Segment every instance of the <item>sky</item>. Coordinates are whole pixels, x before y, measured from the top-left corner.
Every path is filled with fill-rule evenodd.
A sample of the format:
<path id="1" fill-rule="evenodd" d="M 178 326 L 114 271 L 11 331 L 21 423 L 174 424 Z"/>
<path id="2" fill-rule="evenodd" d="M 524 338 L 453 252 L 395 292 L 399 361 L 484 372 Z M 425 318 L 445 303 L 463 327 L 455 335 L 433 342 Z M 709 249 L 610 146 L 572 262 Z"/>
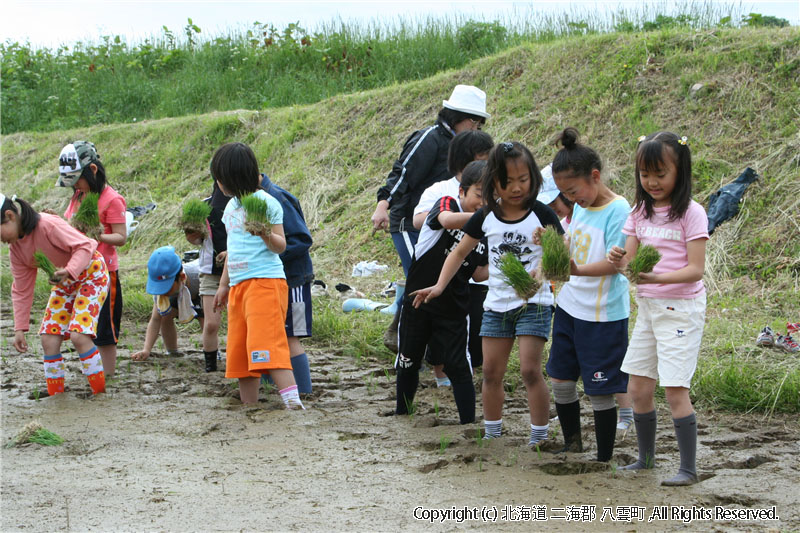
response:
<path id="1" fill-rule="evenodd" d="M 643 3 L 639 0 L 559 0 L 456 2 L 438 0 L 368 1 L 227 1 L 136 1 L 106 0 L 101 2 L 73 0 L 69 1 L 14 0 L 4 2 L 0 22 L 0 41 L 28 42 L 34 48 L 54 48 L 62 44 L 70 45 L 77 41 L 99 42 L 102 35 L 121 35 L 130 45 L 161 33 L 162 25 L 180 35 L 189 18 L 202 29 L 202 36 L 226 35 L 226 30 L 250 28 L 255 21 L 272 23 L 279 30 L 294 22 L 299 22 L 301 27 L 312 31 L 321 24 L 337 20 L 366 22 L 396 20 L 400 17 L 436 17 L 457 14 L 464 17 L 486 20 L 502 19 L 516 12 L 532 9 L 538 12 L 598 12 L 615 11 L 619 8 L 634 9 Z M 744 13 L 755 12 L 787 19 L 794 25 L 800 24 L 800 0 L 744 1 L 698 0 L 723 5 L 739 5 Z M 669 1 L 659 5 L 676 5 L 682 2 Z"/>

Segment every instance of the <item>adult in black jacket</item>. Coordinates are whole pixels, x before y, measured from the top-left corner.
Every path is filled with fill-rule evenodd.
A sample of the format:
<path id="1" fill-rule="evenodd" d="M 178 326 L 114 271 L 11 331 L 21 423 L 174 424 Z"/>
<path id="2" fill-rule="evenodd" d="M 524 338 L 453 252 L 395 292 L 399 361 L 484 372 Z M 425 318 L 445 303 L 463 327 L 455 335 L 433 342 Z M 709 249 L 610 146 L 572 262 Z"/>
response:
<path id="1" fill-rule="evenodd" d="M 395 162 L 385 184 L 378 191 L 376 208 L 371 218 L 375 230 L 388 229 L 403 266 L 404 274 L 408 274 L 419 232 L 413 225 L 413 211 L 426 188 L 435 183 L 452 177 L 448 171 L 447 161 L 449 144 L 455 135 L 463 131 L 480 129 L 490 115 L 486 111 L 486 93 L 474 86 L 456 85 L 449 100 L 445 100 L 434 125 L 414 132 L 406 140 L 399 158 Z M 397 329 L 402 299 L 402 287 L 398 286 L 397 305 L 394 319 L 384 335 L 384 344 L 392 351 L 397 351 Z M 438 369 L 436 376 L 441 378 L 445 375 Z"/>
<path id="2" fill-rule="evenodd" d="M 462 131 L 480 129 L 490 115 L 486 111 L 485 92 L 473 86 L 456 85 L 449 100 L 445 100 L 434 125 L 414 132 L 406 140 L 399 158 L 395 162 L 385 184 L 377 193 L 378 204 L 371 218 L 375 230 L 388 228 L 407 275 L 419 231 L 413 227 L 413 211 L 425 189 L 434 183 L 451 178 L 447 168 L 447 157 L 449 144 L 453 137 Z"/>

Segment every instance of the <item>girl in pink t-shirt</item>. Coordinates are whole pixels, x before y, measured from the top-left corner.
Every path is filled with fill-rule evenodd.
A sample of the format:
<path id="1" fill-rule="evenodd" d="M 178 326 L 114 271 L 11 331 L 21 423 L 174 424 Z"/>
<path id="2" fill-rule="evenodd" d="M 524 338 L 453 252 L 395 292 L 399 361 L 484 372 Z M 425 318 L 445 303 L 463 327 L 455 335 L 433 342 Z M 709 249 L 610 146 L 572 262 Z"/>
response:
<path id="1" fill-rule="evenodd" d="M 85 141 L 76 141 L 63 148 L 59 162 L 74 153 L 77 168 L 66 169 L 60 164 L 61 173 L 57 182 L 57 186 L 72 186 L 74 192 L 64 216 L 68 221 L 77 211 L 86 193 L 99 193 L 98 206 L 99 216 L 104 232 L 99 236 L 97 249 L 103 256 L 109 270 L 109 295 L 100 312 L 95 342 L 101 355 L 106 375 L 111 378 L 115 372 L 117 353 L 116 347 L 119 335 L 123 304 L 121 284 L 118 274 L 118 257 L 116 248 L 125 244 L 127 236 L 125 199 L 107 183 L 105 170 L 93 143 Z"/>
<path id="2" fill-rule="evenodd" d="M 697 482 L 695 461 L 697 441 L 696 418 L 689 395 L 689 387 L 696 367 L 705 319 L 706 296 L 702 280 L 704 269 L 708 222 L 704 208 L 691 199 L 692 178 L 690 152 L 686 138 L 667 132 L 660 132 L 640 138 L 635 160 L 636 196 L 635 206 L 622 230 L 627 236 L 625 248 L 613 247 L 607 259 L 622 270 L 635 255 L 640 244 L 650 244 L 658 249 L 662 257 L 650 273 L 640 274 L 637 292 L 638 313 L 635 325 L 621 369 L 630 375 L 628 391 L 633 400 L 634 416 L 638 442 L 638 460 L 622 469 L 629 470 L 654 468 L 656 424 L 654 396 L 657 379 L 664 388 L 672 416 L 680 453 L 680 468 L 677 475 L 661 483 L 666 486 L 690 485 Z"/>
<path id="3" fill-rule="evenodd" d="M 51 292 L 39 332 L 44 356 L 44 366 L 48 395 L 64 393 L 65 366 L 61 352 L 62 339 L 70 338 L 80 356 L 82 370 L 95 394 L 105 391 L 105 378 L 101 359 L 94 341 L 98 316 L 108 294 L 108 272 L 102 255 L 97 250 L 97 243 L 79 232 L 59 216 L 37 212 L 25 201 L 0 195 L 0 234 L 3 242 L 10 245 L 10 264 L 13 280 L 11 293 L 14 313 L 14 346 L 21 354 L 29 351 L 25 333 L 28 329 L 37 271 L 35 252 L 41 252 L 57 267 L 51 278 Z"/>

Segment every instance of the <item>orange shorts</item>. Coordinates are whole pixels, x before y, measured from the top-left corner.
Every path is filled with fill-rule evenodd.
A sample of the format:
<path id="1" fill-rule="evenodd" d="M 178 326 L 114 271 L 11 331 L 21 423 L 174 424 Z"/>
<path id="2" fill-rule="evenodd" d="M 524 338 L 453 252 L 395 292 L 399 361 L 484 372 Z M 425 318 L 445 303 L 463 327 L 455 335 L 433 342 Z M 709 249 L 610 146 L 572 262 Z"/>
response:
<path id="1" fill-rule="evenodd" d="M 288 304 L 288 287 L 284 279 L 276 278 L 252 278 L 231 287 L 228 304 L 228 331 L 226 357 L 226 378 L 239 378 L 258 377 L 272 369 L 292 369 L 288 344 L 285 329 L 285 323 Z"/>

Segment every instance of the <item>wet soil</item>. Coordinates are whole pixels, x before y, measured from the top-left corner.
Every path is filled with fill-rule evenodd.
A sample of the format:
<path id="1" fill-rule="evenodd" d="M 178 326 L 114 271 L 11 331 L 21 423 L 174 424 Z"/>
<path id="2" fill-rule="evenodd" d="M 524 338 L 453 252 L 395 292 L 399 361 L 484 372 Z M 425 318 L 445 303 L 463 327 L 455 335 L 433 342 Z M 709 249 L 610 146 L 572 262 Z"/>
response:
<path id="1" fill-rule="evenodd" d="M 29 444 L 2 449 L 2 499 L 0 531 L 94 531 L 417 530 L 478 529 L 493 521 L 505 531 L 549 529 L 570 531 L 779 530 L 800 527 L 797 489 L 800 485 L 800 429 L 796 417 L 700 412 L 698 458 L 701 482 L 689 487 L 669 488 L 658 485 L 678 469 L 678 452 L 667 407 L 660 405 L 656 469 L 636 474 L 617 471 L 615 464 L 626 464 L 636 457 L 635 433 L 619 439 L 612 465 L 594 462 L 594 439 L 590 403 L 582 402 L 584 453 L 557 454 L 527 448 L 527 411 L 522 389 L 508 394 L 504 412 L 505 436 L 495 441 L 479 440 L 480 424 L 459 425 L 450 389 L 436 389 L 431 372 L 422 373 L 417 411 L 412 417 L 394 417 L 394 374 L 388 363 L 367 359 L 356 360 L 328 350 L 309 349 L 315 393 L 305 398 L 306 411 L 285 412 L 276 391 L 262 391 L 260 404 L 252 408 L 239 403 L 235 382 L 218 373 L 203 373 L 202 353 L 186 344 L 180 356 L 155 355 L 143 363 L 130 362 L 129 351 L 121 349 L 116 377 L 109 381 L 107 394 L 92 397 L 74 353 L 67 353 L 67 392 L 54 398 L 43 397 L 44 383 L 39 355 L 18 355 L 10 345 L 2 346 L 2 436 L 4 444 L 33 419 L 66 439 L 58 448 Z M 719 507 L 729 509 L 774 509 L 780 520 L 734 520 L 721 518 L 683 523 L 675 513 L 692 513 Z M 648 521 L 659 506 L 666 506 L 667 516 Z M 459 510 L 446 522 L 432 512 Z"/>

